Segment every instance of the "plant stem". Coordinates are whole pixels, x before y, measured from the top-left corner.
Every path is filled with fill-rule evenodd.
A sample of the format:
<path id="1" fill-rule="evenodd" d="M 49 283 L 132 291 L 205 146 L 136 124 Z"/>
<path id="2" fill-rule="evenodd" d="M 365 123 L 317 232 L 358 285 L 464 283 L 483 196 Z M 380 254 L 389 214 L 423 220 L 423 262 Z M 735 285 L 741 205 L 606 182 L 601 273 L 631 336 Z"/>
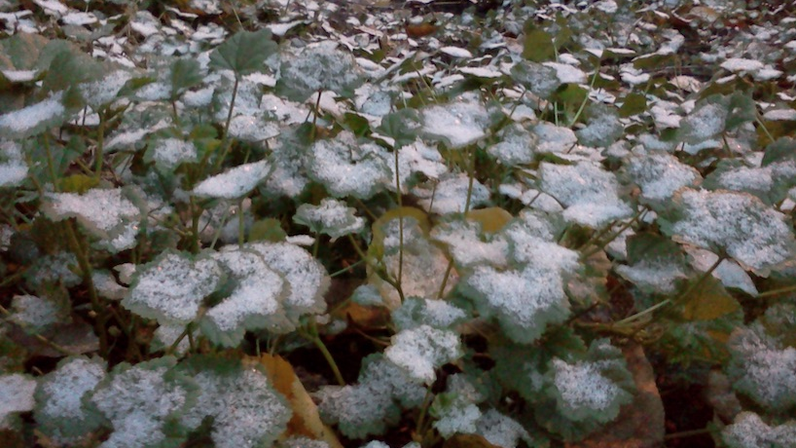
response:
<path id="1" fill-rule="evenodd" d="M 231 121 L 235 102 L 239 85 L 239 79 L 236 73 L 233 88 L 232 96 L 227 117 L 226 120 L 221 145 L 222 149 L 222 153 L 215 165 L 215 169 L 219 170 L 230 148 L 231 144 L 229 136 L 229 129 Z"/>
<path id="2" fill-rule="evenodd" d="M 37 332 L 31 332 L 27 325 L 23 325 L 22 323 L 15 323 L 25 329 L 30 334 L 39 341 L 61 353 L 66 356 L 76 356 L 77 354 L 65 348 L 43 336 Z M 0 313 L 10 318 L 11 313 L 4 307 L 0 304 Z"/>
<path id="3" fill-rule="evenodd" d="M 103 163 L 104 151 L 104 138 L 105 128 L 106 122 L 104 113 L 99 113 L 99 117 L 100 121 L 98 126 L 97 135 L 97 143 L 95 153 L 95 178 L 99 180 L 101 176 Z"/>
<path id="4" fill-rule="evenodd" d="M 396 178 L 396 193 L 398 205 L 401 212 L 399 215 L 399 256 L 397 282 L 399 285 L 402 283 L 403 263 L 404 233 L 404 221 L 402 205 L 402 196 L 400 180 L 399 161 L 399 150 L 396 146 L 394 149 L 394 159 Z"/>
<path id="5" fill-rule="evenodd" d="M 647 207 L 642 207 L 631 220 L 621 226 L 619 230 L 611 235 L 608 239 L 600 244 L 595 246 L 595 248 L 585 253 L 581 256 L 581 260 L 587 259 L 604 248 L 609 243 L 619 236 L 645 214 L 647 210 Z M 596 242 L 605 232 L 601 232 L 596 238 L 592 238 L 587 244 L 592 241 Z M 605 229 L 609 229 L 613 226 L 609 226 Z"/>
<path id="6" fill-rule="evenodd" d="M 239 247 L 243 247 L 245 240 L 245 228 L 244 211 L 243 206 L 244 198 L 241 198 L 238 205 L 238 243 Z"/>
<path id="7" fill-rule="evenodd" d="M 348 271 L 352 270 L 352 269 L 365 261 L 364 259 L 360 259 L 354 263 L 335 272 L 329 275 L 331 279 L 332 278 L 339 276 Z"/>
<path id="8" fill-rule="evenodd" d="M 54 159 L 53 159 L 50 146 L 49 135 L 48 133 L 44 133 L 44 142 L 45 152 L 47 160 L 48 170 L 51 177 L 52 182 L 54 191 L 59 191 L 60 189 L 58 185 L 58 178 L 56 174 Z"/>
<path id="9" fill-rule="evenodd" d="M 314 318 L 310 318 L 308 326 L 309 333 L 305 333 L 305 337 L 311 340 L 321 352 L 331 369 L 334 375 L 336 380 L 340 386 L 345 386 L 346 384 L 338 367 L 333 357 L 319 335 L 317 329 L 316 323 Z"/>
<path id="10" fill-rule="evenodd" d="M 574 117 L 573 118 L 570 123 L 570 129 L 576 123 L 584 109 L 588 101 L 589 97 L 588 92 L 587 93 Z M 600 65 L 599 60 L 596 69 L 595 67 L 595 72 L 591 80 L 589 88 L 590 92 L 593 87 L 600 71 Z"/>
<path id="11" fill-rule="evenodd" d="M 796 285 L 793 286 L 785 287 L 768 291 L 758 294 L 757 298 L 767 298 L 787 293 L 792 292 L 796 292 Z"/>
<path id="12" fill-rule="evenodd" d="M 97 293 L 95 286 L 93 282 L 92 269 L 88 255 L 78 238 L 77 233 L 72 219 L 67 221 L 65 226 L 70 247 L 76 257 L 83 276 L 83 280 L 86 285 L 93 310 L 96 315 L 95 330 L 97 332 L 100 342 L 100 352 L 103 357 L 107 357 L 108 347 L 106 328 L 106 317 L 102 302 Z"/>
<path id="13" fill-rule="evenodd" d="M 701 429 L 684 431 L 675 433 L 672 433 L 664 435 L 664 440 L 673 440 L 673 439 L 689 437 L 707 434 L 714 432 L 710 429 L 706 428 Z"/>

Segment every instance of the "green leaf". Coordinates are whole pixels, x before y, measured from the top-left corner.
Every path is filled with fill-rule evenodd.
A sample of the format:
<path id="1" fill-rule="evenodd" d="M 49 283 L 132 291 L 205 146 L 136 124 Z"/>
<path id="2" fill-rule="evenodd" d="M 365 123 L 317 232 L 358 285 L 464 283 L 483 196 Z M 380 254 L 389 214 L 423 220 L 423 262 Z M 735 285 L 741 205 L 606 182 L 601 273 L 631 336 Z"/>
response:
<path id="1" fill-rule="evenodd" d="M 639 114 L 647 110 L 647 104 L 645 95 L 638 93 L 631 93 L 626 96 L 622 106 L 619 110 L 619 115 L 624 118 Z"/>
<path id="2" fill-rule="evenodd" d="M 249 231 L 248 241 L 259 241 L 280 242 L 284 241 L 287 235 L 285 231 L 282 228 L 279 220 L 272 218 L 266 218 L 254 222 Z"/>
<path id="3" fill-rule="evenodd" d="M 400 148 L 414 142 L 417 138 L 419 130 L 421 126 L 421 118 L 419 112 L 415 109 L 409 108 L 405 108 L 388 114 L 383 117 L 380 126 L 375 130 L 379 133 L 392 138 L 395 140 L 395 148 Z"/>
<path id="4" fill-rule="evenodd" d="M 199 62 L 195 59 L 189 58 L 181 58 L 175 60 L 170 68 L 171 100 L 175 99 L 186 90 L 187 90 L 203 81 Z"/>
<path id="5" fill-rule="evenodd" d="M 766 147 L 761 166 L 765 167 L 771 164 L 781 162 L 796 161 L 796 140 L 791 137 L 783 137 L 771 143 Z"/>
<path id="6" fill-rule="evenodd" d="M 525 37 L 522 56 L 526 59 L 536 62 L 541 62 L 553 60 L 555 57 L 555 48 L 552 36 L 544 30 L 538 29 L 527 32 Z"/>
<path id="7" fill-rule="evenodd" d="M 209 65 L 214 68 L 232 70 L 237 77 L 265 69 L 265 60 L 278 50 L 278 46 L 271 38 L 271 30 L 264 29 L 256 32 L 241 31 L 237 33 L 218 47 L 211 53 Z"/>

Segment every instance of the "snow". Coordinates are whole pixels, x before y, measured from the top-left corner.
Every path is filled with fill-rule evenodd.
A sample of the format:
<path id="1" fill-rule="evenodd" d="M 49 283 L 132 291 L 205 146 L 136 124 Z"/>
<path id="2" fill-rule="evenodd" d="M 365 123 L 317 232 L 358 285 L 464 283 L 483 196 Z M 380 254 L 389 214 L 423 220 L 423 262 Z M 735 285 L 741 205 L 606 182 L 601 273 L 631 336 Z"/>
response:
<path id="1" fill-rule="evenodd" d="M 516 448 L 520 440 L 526 441 L 527 446 L 534 446 L 533 441 L 525 428 L 518 422 L 494 409 L 490 409 L 484 412 L 476 423 L 476 432 L 484 437 L 491 444 L 503 448 Z"/>
<path id="2" fill-rule="evenodd" d="M 365 222 L 363 218 L 354 216 L 356 209 L 351 207 L 346 207 L 344 203 L 336 199 L 324 198 L 318 206 L 313 206 L 309 204 L 302 204 L 298 209 L 294 219 L 297 222 L 307 225 L 317 233 L 324 233 L 331 236 L 331 242 L 342 236 L 354 233 L 359 233 L 365 227 Z"/>
<path id="3" fill-rule="evenodd" d="M 734 73 L 743 72 L 754 72 L 758 71 L 764 67 L 763 63 L 759 61 L 751 59 L 739 58 L 729 58 L 719 65 L 721 67 Z"/>
<path id="4" fill-rule="evenodd" d="M 480 102 L 472 101 L 456 101 L 447 104 L 428 107 L 424 108 L 421 112 L 423 119 L 423 131 L 430 136 L 445 139 L 449 144 L 450 148 L 455 149 L 461 148 L 477 141 L 486 136 L 486 132 L 489 122 L 487 110 Z"/>
<path id="5" fill-rule="evenodd" d="M 14 83 L 29 82 L 35 79 L 40 71 L 36 70 L 20 70 L 4 69 L 0 69 L 0 73 L 10 82 Z"/>
<path id="6" fill-rule="evenodd" d="M 191 427 L 196 429 L 206 417 L 212 417 L 212 425 L 211 438 L 217 448 L 250 448 L 268 446 L 285 430 L 292 414 L 283 397 L 274 390 L 267 376 L 257 369 L 247 368 L 240 368 L 231 373 L 208 370 L 199 372 L 192 376 L 202 391 L 196 404 L 182 419 Z"/>
<path id="7" fill-rule="evenodd" d="M 467 200 L 467 193 L 470 181 L 466 173 L 460 173 L 458 174 L 450 174 L 442 177 L 435 189 L 422 188 L 418 187 L 411 191 L 419 197 L 419 204 L 425 209 L 438 214 L 463 213 Z M 477 180 L 474 180 L 470 203 L 470 210 L 488 202 L 490 195 L 489 189 Z"/>
<path id="8" fill-rule="evenodd" d="M 10 321 L 22 326 L 24 328 L 34 331 L 39 332 L 49 326 L 62 320 L 64 316 L 58 306 L 51 300 L 28 294 L 14 296 L 12 300 Z"/>
<path id="9" fill-rule="evenodd" d="M 469 267 L 481 264 L 490 264 L 496 266 L 503 266 L 507 263 L 508 244 L 506 240 L 500 236 L 492 238 L 486 236 L 482 238 L 481 226 L 476 223 L 460 220 L 437 226 L 432 230 L 431 238 L 446 244 L 450 253 L 458 266 Z"/>
<path id="10" fill-rule="evenodd" d="M 65 115 L 66 110 L 64 106 L 61 102 L 63 92 L 57 92 L 46 99 L 37 103 L 0 116 L 0 134 L 5 134 L 6 137 L 15 136 L 24 137 L 33 132 L 36 128 L 46 126 L 55 123 Z"/>
<path id="11" fill-rule="evenodd" d="M 556 165 L 544 162 L 540 166 L 541 186 L 542 190 L 554 197 L 566 207 L 563 216 L 567 221 L 571 221 L 594 228 L 600 227 L 613 220 L 624 218 L 632 214 L 631 208 L 618 198 L 618 183 L 614 175 L 589 162 L 581 162 L 576 165 Z"/>
<path id="12" fill-rule="evenodd" d="M 234 246 L 226 246 L 222 252 L 215 253 L 213 257 L 222 266 L 228 270 L 237 283 L 230 295 L 206 312 L 205 316 L 210 321 L 222 332 L 240 331 L 244 326 L 248 329 L 260 329 L 270 326 L 286 326 L 285 318 L 276 315 L 282 311 L 280 300 L 288 293 L 285 289 L 285 283 L 280 275 L 269 268 L 263 259 L 255 253 L 242 251 Z M 247 325 L 247 323 L 258 319 L 256 325 Z M 241 341 L 234 338 L 235 346 Z"/>
<path id="13" fill-rule="evenodd" d="M 777 426 L 769 426 L 758 414 L 748 411 L 744 411 L 737 415 L 733 423 L 723 428 L 721 434 L 725 442 L 731 448 L 783 447 L 787 447 L 791 445 L 796 438 L 796 421 L 792 420 Z"/>
<path id="14" fill-rule="evenodd" d="M 6 374 L 0 376 L 0 394 L 3 398 L 0 402 L 0 429 L 11 429 L 11 417 L 13 413 L 24 412 L 32 410 L 35 404 L 33 395 L 37 384 L 35 380 L 25 375 L 19 374 Z"/>
<path id="15" fill-rule="evenodd" d="M 198 154 L 193 142 L 174 138 L 167 138 L 156 141 L 152 150 L 152 159 L 157 163 L 168 169 L 173 169 L 183 162 L 193 162 L 197 160 Z"/>
<path id="16" fill-rule="evenodd" d="M 713 276 L 721 281 L 724 286 L 728 288 L 736 288 L 741 290 L 752 296 L 757 296 L 758 291 L 750 276 L 734 261 L 724 259 L 712 273 Z M 718 255 L 706 250 L 687 246 L 683 248 L 690 256 L 691 265 L 698 271 L 705 272 L 718 261 Z"/>
<path id="17" fill-rule="evenodd" d="M 385 150 L 376 144 L 370 143 L 360 144 L 354 134 L 349 131 L 343 131 L 331 140 L 319 140 L 314 143 L 311 149 L 311 155 L 308 167 L 310 171 L 309 175 L 326 186 L 327 190 L 335 197 L 353 196 L 362 199 L 367 199 L 389 182 L 391 172 L 386 161 Z"/>
<path id="18" fill-rule="evenodd" d="M 564 402 L 559 404 L 560 407 L 576 410 L 584 408 L 595 411 L 606 411 L 619 394 L 620 388 L 602 374 L 596 363 L 592 362 L 578 361 L 574 363 L 568 363 L 558 358 L 554 358 L 551 363 L 555 373 L 554 384 Z"/>
<path id="19" fill-rule="evenodd" d="M 456 47 L 450 46 L 444 46 L 439 49 L 439 51 L 447 55 L 451 56 L 455 58 L 472 58 L 473 56 L 471 52 L 463 48 Z"/>
<path id="20" fill-rule="evenodd" d="M 23 158 L 23 154 L 19 145 L 12 141 L 0 141 L 0 188 L 7 187 L 14 187 L 18 186 L 26 179 L 28 172 L 28 167 Z"/>
<path id="21" fill-rule="evenodd" d="M 82 223 L 92 229 L 97 229 L 101 234 L 117 232 L 120 226 L 128 224 L 133 227 L 133 232 L 137 233 L 137 221 L 140 217 L 141 211 L 136 205 L 123 194 L 122 188 L 110 189 L 93 188 L 81 195 L 74 193 L 50 193 L 46 195 L 45 213 L 52 219 L 58 221 L 72 217 L 76 217 Z M 118 245 L 111 241 L 113 247 L 120 250 L 128 247 L 130 242 L 125 239 L 119 239 Z"/>
<path id="22" fill-rule="evenodd" d="M 634 181 L 641 189 L 643 198 L 649 201 L 664 201 L 670 199 L 677 190 L 685 186 L 693 186 L 701 182 L 701 176 L 697 170 L 679 161 L 675 156 L 665 153 L 652 153 L 633 156 L 628 165 L 628 171 Z"/>
<path id="23" fill-rule="evenodd" d="M 391 338 L 391 344 L 384 352 L 386 358 L 405 370 L 411 377 L 423 382 L 428 385 L 432 384 L 436 378 L 435 369 L 446 363 L 451 362 L 463 355 L 458 335 L 453 331 L 437 329 L 427 325 L 422 325 L 415 328 L 402 330 Z"/>
<path id="24" fill-rule="evenodd" d="M 139 267 L 129 296 L 122 301 L 122 305 L 141 316 L 156 319 L 162 324 L 189 324 L 196 316 L 203 299 L 215 290 L 221 280 L 222 270 L 213 259 L 199 258 L 194 261 L 186 254 L 175 252 L 166 252 L 144 268 Z"/>
<path id="25" fill-rule="evenodd" d="M 265 159 L 261 161 L 245 164 L 229 169 L 220 174 L 207 178 L 194 187 L 192 194 L 199 196 L 226 199 L 231 200 L 241 198 L 249 193 L 270 174 L 272 167 Z"/>
<path id="26" fill-rule="evenodd" d="M 796 121 L 796 110 L 792 109 L 775 109 L 767 111 L 763 115 L 763 119 L 770 121 Z"/>
<path id="27" fill-rule="evenodd" d="M 531 163 L 534 159 L 534 150 L 538 139 L 536 134 L 531 134 L 522 126 L 516 123 L 509 126 L 502 131 L 502 140 L 496 144 L 488 147 L 487 151 L 501 163 L 510 166 L 520 164 L 526 164 Z"/>
<path id="28" fill-rule="evenodd" d="M 581 70 L 571 65 L 562 63 L 552 62 L 546 62 L 542 65 L 555 69 L 557 77 L 561 83 L 570 83 L 579 84 L 587 82 L 587 75 Z"/>
<path id="29" fill-rule="evenodd" d="M 101 362 L 90 360 L 84 357 L 71 357 L 63 360 L 56 369 L 43 377 L 37 394 L 41 394 L 45 397 L 36 411 L 36 418 L 41 422 L 48 420 L 49 424 L 45 426 L 45 434 L 64 444 L 70 444 L 72 436 L 77 436 L 86 424 L 87 413 L 82 401 L 83 397 L 94 389 L 106 375 L 105 368 Z"/>
<path id="30" fill-rule="evenodd" d="M 708 192 L 684 188 L 675 195 L 675 200 L 683 205 L 685 218 L 675 223 L 672 229 L 677 240 L 708 249 L 715 247 L 722 248 L 745 268 L 764 273 L 774 265 L 793 257 L 794 235 L 784 215 L 766 206 L 757 198 L 749 194 L 723 191 Z"/>
<path id="31" fill-rule="evenodd" d="M 462 73 L 473 76 L 481 78 L 490 79 L 494 79 L 502 77 L 504 75 L 501 72 L 487 67 L 462 67 L 457 70 Z"/>
<path id="32" fill-rule="evenodd" d="M 561 126 L 557 126 L 548 122 L 540 122 L 532 128 L 532 133 L 538 137 L 538 141 L 533 149 L 537 153 L 564 153 L 571 149 L 577 142 L 577 137 L 573 131 L 569 128 Z"/>
<path id="33" fill-rule="evenodd" d="M 60 18 L 65 25 L 82 26 L 93 24 L 99 21 L 97 17 L 93 13 L 87 12 L 76 12 L 72 11 Z"/>
<path id="34" fill-rule="evenodd" d="M 619 265 L 615 267 L 617 273 L 637 286 L 641 288 L 663 294 L 671 294 L 677 291 L 678 280 L 688 279 L 688 276 L 681 267 L 674 263 L 661 260 L 644 260 L 631 266 L 625 265 Z"/>

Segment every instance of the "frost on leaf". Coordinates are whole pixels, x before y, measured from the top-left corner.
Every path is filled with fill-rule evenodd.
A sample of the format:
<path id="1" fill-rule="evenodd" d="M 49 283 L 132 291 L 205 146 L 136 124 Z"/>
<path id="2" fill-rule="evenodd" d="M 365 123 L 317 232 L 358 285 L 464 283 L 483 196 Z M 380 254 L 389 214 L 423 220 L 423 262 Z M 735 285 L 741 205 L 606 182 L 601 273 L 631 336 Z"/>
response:
<path id="1" fill-rule="evenodd" d="M 534 440 L 523 426 L 515 420 L 501 413 L 494 409 L 489 409 L 480 417 L 476 423 L 476 433 L 482 435 L 490 444 L 503 448 L 516 448 L 520 441 L 524 441 L 528 446 L 534 446 Z"/>
<path id="2" fill-rule="evenodd" d="M 113 431 L 108 439 L 100 446 L 104 448 L 144 448 L 177 446 L 181 439 L 177 420 L 183 411 L 190 406 L 192 395 L 196 393 L 194 384 L 173 369 L 177 361 L 173 358 L 168 357 L 140 363 L 134 366 L 124 363 L 117 365 L 111 374 L 98 385 L 90 399 L 91 404 L 108 419 L 113 427 Z"/>
<path id="3" fill-rule="evenodd" d="M 614 175 L 589 162 L 581 162 L 576 165 L 557 165 L 543 162 L 540 166 L 541 189 L 555 198 L 566 207 L 563 215 L 566 220 L 597 229 L 613 220 L 628 217 L 632 212 L 631 208 L 619 199 L 617 191 L 618 183 Z"/>
<path id="4" fill-rule="evenodd" d="M 32 332 L 40 332 L 50 326 L 59 322 L 67 322 L 69 315 L 69 308 L 45 297 L 40 297 L 32 295 L 17 295 L 12 298 L 11 313 L 8 320 Z"/>
<path id="5" fill-rule="evenodd" d="M 608 147 L 623 135 L 624 127 L 620 122 L 617 114 L 614 110 L 597 103 L 588 109 L 587 115 L 589 116 L 588 125 L 576 132 L 579 142 L 584 145 L 598 147 Z"/>
<path id="6" fill-rule="evenodd" d="M 684 257 L 678 245 L 667 238 L 648 233 L 639 233 L 627 239 L 628 265 L 618 265 L 615 269 L 617 273 L 643 291 L 648 293 L 669 294 L 674 293 L 678 286 L 678 280 L 684 280 L 688 278 Z"/>
<path id="7" fill-rule="evenodd" d="M 681 162 L 674 156 L 667 153 L 651 153 L 647 154 L 638 154 L 631 157 L 627 169 L 631 181 L 641 188 L 641 198 L 648 203 L 658 204 L 669 200 L 677 190 L 685 186 L 695 186 L 701 179 L 699 172 L 695 169 Z"/>
<path id="8" fill-rule="evenodd" d="M 564 290 L 564 282 L 561 274 L 558 270 L 543 266 L 528 264 L 524 268 L 500 270 L 487 266 L 479 266 L 459 284 L 464 293 L 474 301 L 477 309 L 485 317 L 494 316 L 509 338 L 519 343 L 531 343 L 542 335 L 547 325 L 564 322 L 570 314 L 570 305 Z"/>
<path id="9" fill-rule="evenodd" d="M 706 177 L 702 187 L 712 190 L 724 189 L 733 191 L 746 192 L 755 195 L 768 205 L 774 205 L 786 198 L 788 189 L 796 183 L 796 160 L 783 161 L 768 164 L 764 167 L 748 166 L 736 159 L 720 161 L 714 171 Z"/>
<path id="10" fill-rule="evenodd" d="M 64 92 L 59 92 L 38 103 L 8 113 L 0 116 L 0 132 L 4 137 L 11 138 L 21 139 L 33 136 L 42 132 L 49 128 L 59 126 L 66 118 L 66 110 L 61 101 Z"/>
<path id="11" fill-rule="evenodd" d="M 755 323 L 748 328 L 735 331 L 729 342 L 731 360 L 727 368 L 728 375 L 733 382 L 736 390 L 752 398 L 756 403 L 773 412 L 788 412 L 796 408 L 796 348 L 787 346 L 775 337 L 768 335 L 762 325 Z"/>
<path id="12" fill-rule="evenodd" d="M 223 448 L 241 448 L 270 446 L 286 428 L 292 412 L 285 398 L 277 392 L 264 372 L 255 365 L 247 366 L 242 361 L 202 355 L 191 358 L 180 365 L 179 369 L 196 382 L 200 391 L 194 406 L 183 415 L 182 421 L 185 426 L 195 429 L 201 425 L 206 418 L 211 420 L 211 437 L 216 447 Z"/>
<path id="13" fill-rule="evenodd" d="M 179 165 L 186 162 L 196 162 L 198 155 L 197 150 L 193 142 L 175 138 L 168 138 L 155 141 L 154 145 L 147 152 L 146 157 L 154 161 L 158 167 L 165 171 L 169 171 L 174 169 Z"/>
<path id="14" fill-rule="evenodd" d="M 673 199 L 680 209 L 679 219 L 671 225 L 670 231 L 674 240 L 707 249 L 719 254 L 725 253 L 732 257 L 744 267 L 761 275 L 767 275 L 768 271 L 780 263 L 793 257 L 796 242 L 791 227 L 783 214 L 768 207 L 757 198 L 749 194 L 723 191 L 700 191 L 687 188 L 680 190 Z"/>
<path id="15" fill-rule="evenodd" d="M 381 353 L 364 358 L 358 384 L 343 386 L 324 386 L 315 396 L 320 402 L 318 409 L 324 422 L 330 424 L 337 424 L 340 431 L 345 437 L 360 439 L 370 435 L 383 434 L 389 426 L 396 424 L 400 419 L 401 409 L 409 409 L 419 406 L 425 398 L 426 390 L 420 382 L 410 377 L 405 371 L 386 359 Z"/>
<path id="16" fill-rule="evenodd" d="M 411 297 L 405 300 L 400 307 L 391 313 L 392 320 L 394 324 L 399 331 L 407 329 L 416 328 L 424 325 L 440 329 L 450 328 L 466 319 L 467 315 L 465 311 L 451 304 L 444 300 L 426 299 Z"/>
<path id="17" fill-rule="evenodd" d="M 555 412 L 551 414 L 545 405 L 537 407 L 536 418 L 554 432 L 559 432 L 568 440 L 578 440 L 598 427 L 615 419 L 619 415 L 620 406 L 629 403 L 635 386 L 621 351 L 611 345 L 607 339 L 599 339 L 592 342 L 584 359 L 566 360 L 556 357 L 549 362 L 546 377 L 547 385 L 544 394 L 554 403 Z"/>
<path id="18" fill-rule="evenodd" d="M 214 292 L 222 281 L 223 272 L 217 262 L 205 256 L 194 257 L 185 253 L 172 251 L 165 251 L 150 263 L 138 268 L 128 296 L 121 302 L 126 308 L 143 317 L 155 319 L 161 324 L 188 324 L 195 319 L 204 298 Z"/>
<path id="19" fill-rule="evenodd" d="M 20 185 L 28 175 L 28 167 L 25 161 L 21 149 L 18 144 L 12 141 L 4 141 L 0 140 L 0 188 L 7 187 L 16 187 Z"/>
<path id="20" fill-rule="evenodd" d="M 791 420 L 779 425 L 768 425 L 758 414 L 751 412 L 742 412 L 735 417 L 734 423 L 722 428 L 721 437 L 729 448 L 756 448 L 760 447 L 773 448 L 791 448 L 796 438 L 796 420 Z"/>
<path id="21" fill-rule="evenodd" d="M 373 143 L 359 143 L 351 131 L 343 131 L 334 138 L 329 140 L 319 140 L 312 146 L 307 168 L 310 176 L 315 180 L 324 185 L 332 196 L 338 197 L 353 196 L 360 199 L 367 199 L 374 195 L 390 181 L 391 172 L 387 164 L 384 150 L 379 146 Z"/>
<path id="22" fill-rule="evenodd" d="M 412 193 L 419 197 L 419 202 L 422 207 L 431 212 L 440 214 L 463 213 L 467 202 L 467 194 L 470 182 L 468 175 L 464 173 L 449 173 L 442 176 L 436 186 L 424 184 L 413 189 Z M 489 202 L 490 190 L 480 182 L 474 178 L 469 210 Z"/>
<path id="23" fill-rule="evenodd" d="M 287 317 L 293 325 L 298 325 L 300 317 L 309 314 L 322 314 L 326 309 L 326 303 L 323 298 L 330 285 L 330 280 L 323 265 L 304 249 L 293 244 L 287 243 L 276 243 L 258 242 L 244 246 L 262 256 L 269 268 L 281 275 L 288 284 L 290 293 L 282 302 Z"/>
<path id="24" fill-rule="evenodd" d="M 442 156 L 436 147 L 427 145 L 422 140 L 418 139 L 412 143 L 404 146 L 399 149 L 398 164 L 401 190 L 405 195 L 409 190 L 410 184 L 416 183 L 413 178 L 420 172 L 429 179 L 439 179 L 448 169 Z M 396 191 L 396 177 L 394 159 L 394 154 L 382 153 L 392 174 L 392 180 L 388 183 L 387 188 L 392 191 Z"/>
<path id="25" fill-rule="evenodd" d="M 269 175 L 273 166 L 263 159 L 262 161 L 245 164 L 229 169 L 222 173 L 211 177 L 204 180 L 194 187 L 192 194 L 199 196 L 232 200 L 245 196 L 250 192 Z"/>
<path id="26" fill-rule="evenodd" d="M 392 279 L 397 279 L 400 267 L 402 266 L 401 286 L 405 297 L 435 297 L 439 292 L 449 263 L 444 251 L 430 241 L 427 235 L 426 222 L 421 223 L 418 219 L 424 219 L 406 210 L 412 210 L 420 215 L 425 216 L 420 210 L 404 207 L 381 217 L 373 226 L 374 237 L 368 251 L 382 261 L 386 272 Z M 400 306 L 401 299 L 397 291 L 377 274 L 372 272 L 368 281 L 378 288 L 388 308 L 394 309 Z M 444 295 L 451 289 L 458 277 L 455 273 L 451 271 Z M 403 222 L 403 259 L 400 254 L 401 243 L 399 230 L 401 221 Z M 399 218 L 404 209 L 403 219 Z"/>
<path id="27" fill-rule="evenodd" d="M 447 143 L 449 147 L 453 149 L 460 148 L 475 142 L 486 136 L 486 132 L 490 124 L 490 118 L 487 109 L 478 101 L 472 98 L 464 100 L 440 105 L 436 105 L 425 108 L 421 111 L 423 123 L 422 132 L 430 137 L 441 139 Z"/>
<path id="28" fill-rule="evenodd" d="M 289 292 L 287 285 L 280 274 L 271 269 L 260 254 L 252 250 L 242 249 L 237 246 L 225 246 L 221 252 L 214 253 L 213 257 L 226 272 L 226 278 L 232 289 L 228 296 L 224 298 L 206 312 L 200 324 L 204 334 L 213 342 L 228 347 L 235 347 L 242 341 L 245 331 L 267 329 L 273 331 L 293 330 L 293 326 L 285 315 L 282 302 Z"/>
<path id="29" fill-rule="evenodd" d="M 504 266 L 507 260 L 508 244 L 505 238 L 501 235 L 492 236 L 481 231 L 480 223 L 459 219 L 455 219 L 435 226 L 431 233 L 432 238 L 447 245 L 450 253 L 456 262 L 458 267 L 470 267 L 481 264 L 487 264 L 495 266 Z"/>
<path id="30" fill-rule="evenodd" d="M 133 190 L 121 188 L 111 189 L 104 189 L 94 188 L 81 195 L 74 193 L 50 193 L 46 195 L 43 211 L 51 220 L 58 221 L 74 217 L 94 235 L 100 239 L 99 245 L 115 253 L 133 247 L 135 244 L 142 212 L 134 202 L 135 194 Z"/>
<path id="31" fill-rule="evenodd" d="M 530 91 L 541 98 L 546 98 L 556 91 L 562 83 L 558 78 L 556 69 L 534 62 L 522 60 L 511 67 L 511 77 Z"/>
<path id="32" fill-rule="evenodd" d="M 35 415 L 36 421 L 40 424 L 39 429 L 50 439 L 60 444 L 68 445 L 72 444 L 76 445 L 80 437 L 98 428 L 103 422 L 99 417 L 88 410 L 83 401 L 84 395 L 93 390 L 106 376 L 104 363 L 98 359 L 90 359 L 83 357 L 71 357 L 61 360 L 56 369 L 41 378 L 36 393 L 36 404 Z"/>
<path id="33" fill-rule="evenodd" d="M 392 337 L 392 345 L 387 348 L 384 353 L 386 358 L 405 370 L 413 378 L 431 384 L 436 379 L 435 369 L 462 356 L 463 352 L 460 346 L 458 334 L 452 331 L 437 329 L 427 325 L 422 325 L 412 329 L 403 330 Z"/>
<path id="34" fill-rule="evenodd" d="M 320 205 L 316 206 L 309 204 L 303 204 L 299 206 L 293 220 L 298 223 L 307 226 L 316 234 L 326 234 L 330 236 L 333 243 L 337 238 L 346 235 L 359 233 L 364 227 L 364 219 L 359 217 L 355 216 L 356 208 L 348 207 L 342 201 L 326 198 L 321 201 Z"/>
<path id="35" fill-rule="evenodd" d="M 349 97 L 353 96 L 354 90 L 362 84 L 363 79 L 357 64 L 351 54 L 337 48 L 337 43 L 332 41 L 325 41 L 314 44 L 308 45 L 296 56 L 284 55 L 277 84 L 277 90 L 292 100 L 302 102 L 315 93 L 322 91 L 331 91 L 339 95 Z"/>
<path id="36" fill-rule="evenodd" d="M 16 413 L 31 411 L 34 407 L 34 392 L 37 384 L 34 379 L 22 374 L 6 374 L 0 376 L 0 413 L 0 430 L 5 429 L 12 429 L 16 424 Z"/>
<path id="37" fill-rule="evenodd" d="M 500 134 L 501 141 L 487 149 L 488 153 L 497 159 L 501 163 L 510 166 L 531 163 L 534 159 L 534 155 L 538 140 L 538 136 L 526 130 L 523 126 L 515 123 L 503 129 Z"/>

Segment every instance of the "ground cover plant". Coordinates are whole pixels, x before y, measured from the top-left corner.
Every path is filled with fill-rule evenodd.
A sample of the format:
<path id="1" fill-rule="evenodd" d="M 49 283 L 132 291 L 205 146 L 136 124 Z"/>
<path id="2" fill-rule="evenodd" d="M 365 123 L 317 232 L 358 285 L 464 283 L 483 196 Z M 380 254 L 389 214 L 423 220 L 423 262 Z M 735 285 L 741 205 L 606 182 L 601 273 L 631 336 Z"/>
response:
<path id="1" fill-rule="evenodd" d="M 0 0 L 0 438 L 4 447 L 539 447 L 654 446 L 793 447 L 796 440 L 796 139 L 796 6 L 791 2 L 666 0 L 652 1 L 434 1 L 194 0 L 164 1 Z"/>

